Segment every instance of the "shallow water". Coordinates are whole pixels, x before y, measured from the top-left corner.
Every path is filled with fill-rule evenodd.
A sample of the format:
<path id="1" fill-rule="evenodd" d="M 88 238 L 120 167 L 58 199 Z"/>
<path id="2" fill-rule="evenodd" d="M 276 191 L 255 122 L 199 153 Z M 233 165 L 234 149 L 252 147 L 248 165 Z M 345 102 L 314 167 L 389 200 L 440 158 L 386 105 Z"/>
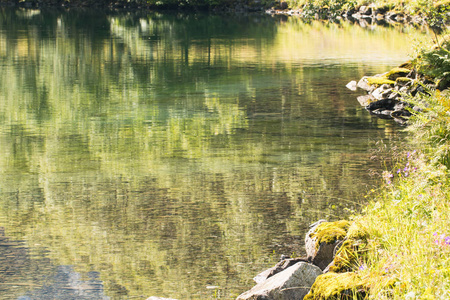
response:
<path id="1" fill-rule="evenodd" d="M 368 174 L 381 170 L 379 164 L 369 159 L 382 142 L 388 148 L 399 138 L 399 127 L 391 122 L 373 118 L 357 104 L 356 94 L 346 89 L 345 84 L 364 75 L 384 72 L 408 59 L 411 39 L 419 33 L 410 28 L 363 28 L 346 24 L 303 23 L 295 19 L 284 20 L 265 16 L 221 16 L 166 14 L 108 14 L 91 11 L 41 11 L 0 9 L 0 204 L 0 258 L 0 299 L 145 299 L 150 296 L 170 297 L 180 299 L 232 299 L 253 285 L 251 278 L 265 268 L 274 264 L 281 254 L 302 255 L 303 237 L 309 224 L 323 218 L 331 220 L 344 217 L 364 204 L 364 194 L 381 180 Z"/>

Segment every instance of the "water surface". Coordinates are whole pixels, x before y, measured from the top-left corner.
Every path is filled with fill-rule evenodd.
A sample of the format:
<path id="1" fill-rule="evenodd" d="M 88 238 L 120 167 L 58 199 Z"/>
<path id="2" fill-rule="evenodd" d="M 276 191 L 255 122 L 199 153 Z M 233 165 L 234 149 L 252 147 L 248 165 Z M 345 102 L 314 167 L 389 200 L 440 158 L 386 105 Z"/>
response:
<path id="1" fill-rule="evenodd" d="M 411 41 L 416 32 L 409 28 L 362 28 L 345 24 L 303 23 L 295 19 L 281 20 L 266 16 L 219 16 L 142 13 L 109 14 L 91 11 L 42 11 L 1 9 L 0 14 L 0 214 L 1 237 L 0 296 L 4 299 L 143 299 L 152 296 L 186 299 L 232 299 L 253 285 L 251 278 L 265 268 L 274 264 L 281 254 L 303 255 L 303 236 L 309 224 L 321 218 L 332 220 L 345 217 L 365 203 L 363 195 L 380 179 L 369 176 L 370 170 L 379 170 L 380 165 L 370 160 L 371 152 L 381 141 L 389 147 L 398 137 L 398 125 L 373 118 L 358 105 L 355 94 L 345 88 L 346 83 L 363 75 L 383 72 L 407 60 Z"/>

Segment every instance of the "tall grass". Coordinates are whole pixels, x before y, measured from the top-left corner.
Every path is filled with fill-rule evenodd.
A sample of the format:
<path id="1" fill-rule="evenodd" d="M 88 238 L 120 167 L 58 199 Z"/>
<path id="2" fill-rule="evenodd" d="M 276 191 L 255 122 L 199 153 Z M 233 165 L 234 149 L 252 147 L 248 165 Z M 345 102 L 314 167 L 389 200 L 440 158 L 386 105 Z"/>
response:
<path id="1" fill-rule="evenodd" d="M 376 299 L 450 299 L 450 179 L 449 175 L 450 161 L 450 96 L 447 92 L 429 91 L 429 94 L 420 94 L 415 99 L 420 103 L 425 104 L 426 111 L 417 115 L 411 120 L 412 124 L 408 128 L 410 140 L 402 158 L 398 161 L 395 169 L 384 173 L 382 186 L 371 194 L 372 201 L 363 214 L 354 219 L 368 230 L 370 238 L 367 245 L 369 253 L 365 256 L 364 267 L 357 271 L 363 276 L 370 276 L 376 274 L 393 279 L 393 284 L 385 285 L 382 280 L 372 282 L 370 297 Z"/>

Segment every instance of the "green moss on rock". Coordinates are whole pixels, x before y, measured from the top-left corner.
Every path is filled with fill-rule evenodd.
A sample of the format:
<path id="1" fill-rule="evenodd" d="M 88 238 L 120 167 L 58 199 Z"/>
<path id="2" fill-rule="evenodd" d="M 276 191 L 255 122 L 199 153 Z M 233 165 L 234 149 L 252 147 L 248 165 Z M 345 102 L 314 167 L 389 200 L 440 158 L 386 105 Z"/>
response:
<path id="1" fill-rule="evenodd" d="M 355 245 L 353 240 L 346 240 L 339 249 L 336 254 L 334 258 L 333 264 L 330 268 L 330 271 L 335 272 L 347 272 L 352 271 L 358 268 L 359 262 L 358 263 L 357 245 Z"/>
<path id="2" fill-rule="evenodd" d="M 390 85 L 395 84 L 395 81 L 391 80 L 386 77 L 382 76 L 377 76 L 379 77 L 367 77 L 366 79 L 368 84 L 370 85 L 374 85 L 379 86 L 384 84 L 388 84 Z"/>
<path id="3" fill-rule="evenodd" d="M 347 231 L 351 224 L 349 221 L 343 220 L 333 222 L 324 222 L 320 224 L 317 228 L 314 233 L 311 234 L 311 237 L 316 239 L 316 248 L 318 249 L 321 243 L 326 243 L 331 244 L 338 240 L 342 240 L 346 237 Z"/>
<path id="4" fill-rule="evenodd" d="M 410 73 L 410 69 L 405 68 L 397 67 L 388 72 L 385 76 L 387 78 L 394 81 L 399 77 L 404 77 Z"/>
<path id="5" fill-rule="evenodd" d="M 346 272 L 353 271 L 358 269 L 361 263 L 365 262 L 365 254 L 367 251 L 367 240 L 369 239 L 370 235 L 367 229 L 364 225 L 359 222 L 355 221 L 351 225 L 348 229 L 345 241 L 341 246 L 335 255 L 333 264 L 330 268 L 330 271 L 337 272 Z"/>
<path id="6" fill-rule="evenodd" d="M 399 78 L 395 78 L 397 79 L 395 80 L 397 84 L 406 83 L 413 81 L 413 80 L 407 77 L 397 77 Z"/>
<path id="7" fill-rule="evenodd" d="M 363 279 L 356 273 L 351 272 L 343 273 L 336 273 L 330 272 L 325 274 L 318 276 L 315 281 L 308 294 L 304 298 L 304 300 L 336 300 L 365 299 L 368 293 L 369 288 Z"/>
<path id="8" fill-rule="evenodd" d="M 357 240 L 366 240 L 368 239 L 370 234 L 369 233 L 367 228 L 362 224 L 356 221 L 352 223 L 347 232 L 347 237 L 348 239 Z"/>

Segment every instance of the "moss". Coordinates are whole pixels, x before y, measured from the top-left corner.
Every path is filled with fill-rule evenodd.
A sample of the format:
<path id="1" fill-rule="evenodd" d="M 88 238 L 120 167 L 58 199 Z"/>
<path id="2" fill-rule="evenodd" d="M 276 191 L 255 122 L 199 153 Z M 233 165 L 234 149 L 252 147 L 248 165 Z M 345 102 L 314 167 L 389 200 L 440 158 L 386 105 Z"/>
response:
<path id="1" fill-rule="evenodd" d="M 404 68 L 409 70 L 413 69 L 414 65 L 415 64 L 411 61 L 408 61 L 404 63 L 399 66 L 399 68 Z"/>
<path id="2" fill-rule="evenodd" d="M 410 73 L 410 69 L 405 68 L 397 67 L 388 72 L 388 73 L 384 76 L 390 80 L 395 80 L 399 77 L 404 77 Z"/>
<path id="3" fill-rule="evenodd" d="M 330 267 L 330 271 L 337 272 L 346 272 L 356 270 L 360 267 L 361 262 L 365 260 L 365 254 L 367 251 L 367 245 L 370 235 L 368 229 L 361 223 L 355 220 L 348 229 L 346 239 L 335 255 L 334 262 L 333 266 Z"/>
<path id="4" fill-rule="evenodd" d="M 395 74 L 404 73 L 408 74 L 410 71 L 410 69 L 402 67 L 396 67 L 398 68 L 394 68 L 391 70 L 386 74 L 387 76 Z"/>
<path id="5" fill-rule="evenodd" d="M 347 237 L 348 239 L 357 240 L 367 240 L 369 237 L 369 233 L 367 227 L 362 224 L 356 221 L 354 222 L 353 222 L 349 228 L 347 233 Z"/>
<path id="6" fill-rule="evenodd" d="M 385 84 L 390 84 L 388 85 L 395 84 L 395 81 L 391 80 L 386 77 L 382 76 L 378 77 L 367 77 L 366 79 L 368 84 L 370 85 L 374 85 L 379 86 Z"/>
<path id="7" fill-rule="evenodd" d="M 346 240 L 339 249 L 335 255 L 333 264 L 330 268 L 330 271 L 335 272 L 348 272 L 357 269 L 359 264 L 358 260 L 357 247 L 353 240 Z"/>
<path id="8" fill-rule="evenodd" d="M 350 272 L 344 273 L 336 273 L 330 272 L 325 274 L 318 276 L 315 281 L 308 294 L 304 298 L 304 300 L 318 300 L 359 299 L 365 299 L 368 293 L 369 289 L 368 285 L 365 282 L 357 273 Z"/>
<path id="9" fill-rule="evenodd" d="M 316 239 L 316 248 L 318 249 L 321 243 L 326 243 L 331 244 L 338 240 L 343 240 L 347 234 L 347 230 L 351 224 L 349 221 L 343 220 L 333 222 L 324 222 L 319 225 L 315 231 L 315 232 L 310 235 L 311 237 Z"/>
<path id="10" fill-rule="evenodd" d="M 413 80 L 407 77 L 398 77 L 397 79 L 396 77 L 396 81 L 397 85 L 399 83 L 407 83 L 413 81 Z"/>

